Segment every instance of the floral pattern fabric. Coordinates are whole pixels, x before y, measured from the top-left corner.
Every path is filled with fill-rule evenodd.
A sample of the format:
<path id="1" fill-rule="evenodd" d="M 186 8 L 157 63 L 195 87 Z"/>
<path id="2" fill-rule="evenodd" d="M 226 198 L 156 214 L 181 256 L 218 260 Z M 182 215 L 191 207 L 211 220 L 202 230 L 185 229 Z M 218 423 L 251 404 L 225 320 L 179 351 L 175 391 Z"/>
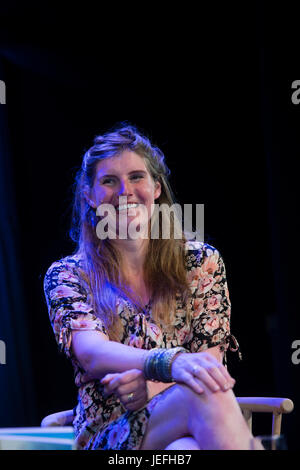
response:
<path id="1" fill-rule="evenodd" d="M 141 409 L 133 412 L 125 409 L 114 394 L 106 398 L 102 395 L 104 387 L 98 379 L 81 385 L 81 377 L 84 372 L 72 351 L 71 344 L 72 330 L 96 330 L 107 334 L 105 327 L 95 313 L 91 305 L 91 294 L 80 273 L 82 262 L 80 255 L 76 254 L 52 263 L 44 278 L 44 290 L 51 323 L 56 340 L 60 348 L 71 360 L 74 370 L 75 383 L 78 388 L 78 402 L 74 424 L 77 449 L 109 449 L 114 450 L 139 449 L 153 408 L 164 392 L 155 396 Z M 217 249 L 205 243 L 195 242 L 188 242 L 186 246 L 186 262 L 187 276 L 191 291 L 192 320 L 188 328 L 185 323 L 185 311 L 179 295 L 176 299 L 175 326 L 174 333 L 166 333 L 151 320 L 151 308 L 142 312 L 134 305 L 121 297 L 117 299 L 118 312 L 124 325 L 123 344 L 148 350 L 154 348 L 170 348 L 182 345 L 191 352 L 197 352 L 219 345 L 226 351 L 230 337 L 230 302 L 223 259 Z"/>

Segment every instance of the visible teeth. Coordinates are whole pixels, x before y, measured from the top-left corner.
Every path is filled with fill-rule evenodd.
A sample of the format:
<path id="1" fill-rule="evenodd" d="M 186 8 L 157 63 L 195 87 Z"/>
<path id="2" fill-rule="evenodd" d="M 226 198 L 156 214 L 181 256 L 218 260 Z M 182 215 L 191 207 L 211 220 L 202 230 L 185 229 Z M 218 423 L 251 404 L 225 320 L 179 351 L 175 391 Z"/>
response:
<path id="1" fill-rule="evenodd" d="M 119 210 L 117 211 L 126 210 L 131 208 L 135 208 L 138 207 L 138 204 L 134 203 L 130 203 L 132 204 L 126 204 L 120 205 L 117 209 Z"/>

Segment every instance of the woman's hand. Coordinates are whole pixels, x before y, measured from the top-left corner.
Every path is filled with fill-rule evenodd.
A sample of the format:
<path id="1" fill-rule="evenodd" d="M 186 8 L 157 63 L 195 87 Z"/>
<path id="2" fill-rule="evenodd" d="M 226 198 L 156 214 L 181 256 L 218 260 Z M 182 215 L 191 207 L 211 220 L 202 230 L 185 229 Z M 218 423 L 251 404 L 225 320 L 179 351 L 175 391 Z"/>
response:
<path id="1" fill-rule="evenodd" d="M 137 410 L 145 405 L 148 399 L 146 381 L 141 370 L 134 369 L 119 373 L 108 374 L 100 381 L 104 386 L 104 393 L 109 394 L 114 393 L 126 409 L 133 411 Z"/>
<path id="2" fill-rule="evenodd" d="M 181 353 L 176 356 L 172 364 L 172 378 L 177 382 L 186 384 L 197 393 L 203 393 L 206 386 L 211 392 L 216 392 L 220 390 L 225 391 L 234 387 L 235 381 L 230 375 L 225 367 L 212 355 L 204 351 L 199 353 Z"/>

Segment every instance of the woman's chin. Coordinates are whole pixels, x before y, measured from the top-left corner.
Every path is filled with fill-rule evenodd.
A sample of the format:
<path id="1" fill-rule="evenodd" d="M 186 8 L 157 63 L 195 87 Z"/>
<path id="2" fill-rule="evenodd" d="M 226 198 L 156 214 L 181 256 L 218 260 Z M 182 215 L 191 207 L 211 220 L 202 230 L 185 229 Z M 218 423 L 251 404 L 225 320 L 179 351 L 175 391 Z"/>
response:
<path id="1" fill-rule="evenodd" d="M 138 219 L 134 218 L 130 221 L 128 217 L 128 223 L 125 225 L 117 225 L 116 235 L 118 239 L 126 239 L 130 240 L 147 239 L 148 237 L 148 223 L 141 223 Z"/>

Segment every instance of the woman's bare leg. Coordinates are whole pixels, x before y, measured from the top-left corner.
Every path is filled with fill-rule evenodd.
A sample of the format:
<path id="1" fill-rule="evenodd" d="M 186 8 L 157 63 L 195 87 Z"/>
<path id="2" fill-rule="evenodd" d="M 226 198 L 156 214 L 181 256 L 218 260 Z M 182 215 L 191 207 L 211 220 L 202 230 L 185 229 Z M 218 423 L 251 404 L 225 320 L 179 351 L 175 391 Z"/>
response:
<path id="1" fill-rule="evenodd" d="M 164 450 L 201 450 L 200 446 L 199 445 L 195 440 L 195 439 L 189 436 L 175 440 L 177 441 L 175 441 L 170 443 Z"/>
<path id="2" fill-rule="evenodd" d="M 205 392 L 201 394 L 197 394 L 184 384 L 176 384 L 163 393 L 161 399 L 153 409 L 143 441 L 141 449 L 155 449 L 162 450 L 177 440 L 187 436 L 192 436 L 201 449 L 250 449 L 253 437 L 244 419 L 234 395 L 231 389 L 227 391 L 212 392 L 204 386 Z"/>

